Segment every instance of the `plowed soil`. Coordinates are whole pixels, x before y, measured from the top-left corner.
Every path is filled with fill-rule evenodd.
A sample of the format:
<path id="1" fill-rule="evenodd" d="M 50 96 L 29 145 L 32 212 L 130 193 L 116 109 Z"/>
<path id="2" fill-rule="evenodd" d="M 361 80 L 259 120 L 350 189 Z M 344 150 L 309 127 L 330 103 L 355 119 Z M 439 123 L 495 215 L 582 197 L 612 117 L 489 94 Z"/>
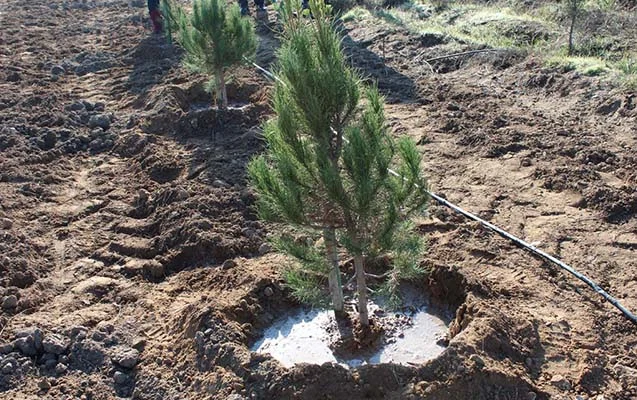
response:
<path id="1" fill-rule="evenodd" d="M 233 109 L 221 114 L 205 106 L 211 101 L 203 79 L 180 67 L 180 51 L 160 36 L 150 34 L 144 1 L 88 1 L 0 0 L 0 399 L 359 399 L 591 399 L 637 399 L 637 327 L 579 281 L 435 203 L 418 225 L 430 243 L 425 262 L 433 273 L 421 286 L 441 302 L 457 308 L 449 346 L 439 358 L 420 366 L 375 365 L 348 370 L 336 365 L 302 365 L 287 369 L 268 356 L 250 353 L 249 347 L 276 316 L 295 307 L 277 273 L 284 260 L 263 246 L 269 228 L 257 221 L 245 180 L 245 163 L 262 148 L 258 127 L 270 114 L 268 96 L 271 83 L 253 67 L 236 70 L 228 90 Z M 418 36 L 391 25 L 346 22 L 344 45 L 354 65 L 383 91 L 393 133 L 415 137 L 425 155 L 425 168 L 435 192 L 562 259 L 599 283 L 633 312 L 637 312 L 637 96 L 600 80 L 543 68 L 540 61 L 514 54 L 492 53 L 440 61 L 429 67 L 420 60 L 448 53 L 446 37 Z M 273 61 L 277 39 L 266 22 L 260 21 L 257 63 L 268 68 Z"/>

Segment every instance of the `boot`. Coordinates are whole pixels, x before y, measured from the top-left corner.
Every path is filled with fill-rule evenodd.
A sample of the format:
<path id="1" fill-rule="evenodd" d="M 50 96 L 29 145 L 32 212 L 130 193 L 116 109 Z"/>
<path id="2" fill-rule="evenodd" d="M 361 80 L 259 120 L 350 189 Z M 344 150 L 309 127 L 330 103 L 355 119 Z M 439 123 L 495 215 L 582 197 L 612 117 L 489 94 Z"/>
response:
<path id="1" fill-rule="evenodd" d="M 161 33 L 162 31 L 162 18 L 161 14 L 159 10 L 154 10 L 150 12 L 150 18 L 152 22 L 153 28 L 153 32 L 156 33 Z"/>

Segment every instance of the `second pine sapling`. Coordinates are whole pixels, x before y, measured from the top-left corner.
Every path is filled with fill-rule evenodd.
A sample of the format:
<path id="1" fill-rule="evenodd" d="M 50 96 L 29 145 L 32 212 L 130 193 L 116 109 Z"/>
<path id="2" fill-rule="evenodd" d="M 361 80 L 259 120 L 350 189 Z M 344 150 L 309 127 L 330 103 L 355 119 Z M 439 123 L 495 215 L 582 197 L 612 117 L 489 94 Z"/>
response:
<path id="1" fill-rule="evenodd" d="M 195 71 L 214 76 L 218 107 L 227 110 L 228 104 L 226 85 L 226 71 L 231 67 L 243 64 L 255 54 L 256 48 L 256 38 L 255 29 L 250 19 L 241 16 L 240 9 L 237 4 L 228 5 L 225 0 L 194 0 L 192 13 L 188 15 L 181 8 L 174 6 L 170 7 L 172 12 L 171 16 L 177 18 L 178 34 L 178 41 L 185 51 L 185 65 Z"/>

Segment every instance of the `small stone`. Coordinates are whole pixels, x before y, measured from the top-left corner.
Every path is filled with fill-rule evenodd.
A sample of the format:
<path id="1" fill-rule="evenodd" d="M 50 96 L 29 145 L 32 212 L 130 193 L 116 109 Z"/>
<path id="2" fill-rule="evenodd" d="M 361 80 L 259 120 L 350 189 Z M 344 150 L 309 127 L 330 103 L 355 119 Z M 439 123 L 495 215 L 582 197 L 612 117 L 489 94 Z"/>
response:
<path id="1" fill-rule="evenodd" d="M 122 385 L 126 383 L 128 379 L 128 376 L 124 373 L 120 371 L 116 371 L 113 376 L 114 382 L 118 385 Z"/>
<path id="2" fill-rule="evenodd" d="M 94 140 L 89 143 L 89 149 L 94 151 L 98 151 L 99 150 L 104 146 L 104 142 L 100 139 L 99 138 Z"/>
<path id="3" fill-rule="evenodd" d="M 82 326 L 76 326 L 70 329 L 70 335 L 71 337 L 75 337 L 79 334 L 82 333 L 86 334 L 87 330 L 88 330 L 86 327 Z"/>
<path id="4" fill-rule="evenodd" d="M 56 76 L 63 75 L 67 72 L 66 71 L 63 67 L 59 65 L 56 65 L 51 68 L 50 72 L 52 76 Z"/>
<path id="5" fill-rule="evenodd" d="M 2 343 L 4 344 L 0 344 L 0 354 L 8 354 L 12 352 L 13 352 L 14 348 L 13 344 L 9 343 Z"/>
<path id="6" fill-rule="evenodd" d="M 148 201 L 150 196 L 150 194 L 147 190 L 143 189 L 140 189 L 137 194 L 137 202 L 142 203 L 144 203 Z"/>
<path id="7" fill-rule="evenodd" d="M 66 109 L 70 111 L 80 111 L 85 109 L 85 107 L 84 103 L 80 101 L 76 101 L 67 106 Z"/>
<path id="8" fill-rule="evenodd" d="M 156 260 L 148 260 L 143 266 L 144 271 L 153 278 L 157 279 L 165 277 L 166 273 L 164 266 L 162 263 Z"/>
<path id="9" fill-rule="evenodd" d="M 528 167 L 532 165 L 532 161 L 531 158 L 527 157 L 523 157 L 520 161 L 520 165 L 523 167 Z"/>
<path id="10" fill-rule="evenodd" d="M 104 136 L 105 132 L 103 128 L 99 127 L 97 127 L 92 129 L 89 136 L 90 136 L 90 138 L 94 140 L 99 138 L 102 136 Z"/>
<path id="11" fill-rule="evenodd" d="M 66 355 L 61 355 L 58 357 L 58 361 L 63 364 L 68 364 L 69 359 L 68 358 Z"/>
<path id="12" fill-rule="evenodd" d="M 215 179 L 212 184 L 214 187 L 223 188 L 230 188 L 231 186 L 231 185 L 224 181 L 219 179 Z"/>
<path id="13" fill-rule="evenodd" d="M 46 391 L 47 391 L 51 388 L 51 384 L 49 382 L 47 378 L 43 378 L 38 382 L 38 386 L 41 390 Z"/>
<path id="14" fill-rule="evenodd" d="M 34 341 L 33 336 L 29 335 L 29 336 L 16 339 L 14 342 L 14 346 L 20 350 L 24 355 L 29 356 L 35 356 L 37 353 Z"/>
<path id="15" fill-rule="evenodd" d="M 237 266 L 237 264 L 234 260 L 230 259 L 228 259 L 224 261 L 222 265 L 222 269 L 226 270 L 231 269 Z"/>
<path id="16" fill-rule="evenodd" d="M 41 330 L 36 328 L 33 332 L 34 344 L 37 351 L 42 351 L 43 349 L 43 334 Z"/>
<path id="17" fill-rule="evenodd" d="M 52 131 L 48 131 L 44 136 L 43 139 L 44 145 L 44 149 L 51 149 L 54 147 L 57 142 L 57 137 L 56 133 Z"/>
<path id="18" fill-rule="evenodd" d="M 45 353 L 40 359 L 41 364 L 42 363 L 46 363 L 47 361 L 54 360 L 55 360 L 57 364 L 57 356 L 54 354 L 49 353 Z"/>
<path id="19" fill-rule="evenodd" d="M 530 391 L 526 393 L 525 400 L 536 400 L 537 396 L 538 395 L 534 392 Z"/>
<path id="20" fill-rule="evenodd" d="M 211 328 L 209 328 L 205 330 L 204 334 L 206 337 L 210 337 L 214 332 L 215 331 Z"/>
<path id="21" fill-rule="evenodd" d="M 571 385 L 569 381 L 564 377 L 561 375 L 555 375 L 551 378 L 550 382 L 552 385 L 564 391 L 570 390 L 571 389 Z"/>
<path id="22" fill-rule="evenodd" d="M 115 363 L 125 368 L 130 368 L 128 369 L 134 368 L 137 364 L 139 360 L 139 351 L 131 348 L 129 349 L 124 349 L 115 355 L 114 359 Z"/>
<path id="23" fill-rule="evenodd" d="M 113 324 L 106 322 L 103 321 L 99 323 L 96 326 L 99 331 L 104 332 L 108 334 L 112 334 L 114 332 L 115 328 Z"/>
<path id="24" fill-rule="evenodd" d="M 267 243 L 262 243 L 264 244 L 261 244 L 258 250 L 260 255 L 262 255 L 266 254 L 272 250 L 271 246 Z"/>
<path id="25" fill-rule="evenodd" d="M 5 218 L 0 218 L 0 229 L 8 230 L 12 228 L 13 226 L 13 222 L 11 219 Z"/>
<path id="26" fill-rule="evenodd" d="M 267 297 L 271 297 L 274 293 L 273 289 L 269 286 L 264 289 L 264 295 Z"/>
<path id="27" fill-rule="evenodd" d="M 2 304 L 2 308 L 5 309 L 12 309 L 16 308 L 18 304 L 18 300 L 16 296 L 14 295 L 9 295 L 4 298 Z"/>
<path id="28" fill-rule="evenodd" d="M 106 337 L 106 335 L 102 332 L 98 331 L 94 331 L 92 335 L 92 339 L 99 342 L 104 340 Z"/>
<path id="29" fill-rule="evenodd" d="M 68 371 L 68 367 L 65 364 L 59 363 L 55 366 L 55 373 L 58 375 L 63 375 Z"/>
<path id="30" fill-rule="evenodd" d="M 205 336 L 204 332 L 200 331 L 197 331 L 195 335 L 195 343 L 199 352 L 203 351 L 203 350 L 205 346 Z"/>
<path id="31" fill-rule="evenodd" d="M 104 114 L 99 114 L 91 116 L 88 122 L 88 126 L 91 128 L 100 127 L 106 130 L 110 127 L 111 121 L 109 116 Z"/>
<path id="32" fill-rule="evenodd" d="M 132 344 L 132 348 L 138 350 L 136 351 L 142 352 L 144 349 L 147 343 L 146 339 L 140 337 L 136 337 L 138 338 L 133 339 Z"/>
<path id="33" fill-rule="evenodd" d="M 48 334 L 43 340 L 42 344 L 45 352 L 54 354 L 58 355 L 64 353 L 67 349 L 69 344 L 69 340 L 65 337 L 60 335 L 54 334 Z"/>
<path id="34" fill-rule="evenodd" d="M 101 102 L 96 102 L 94 105 L 93 110 L 97 112 L 103 112 L 105 109 L 105 103 Z"/>
<path id="35" fill-rule="evenodd" d="M 12 362 L 8 362 L 4 364 L 1 369 L 2 374 L 9 375 L 14 373 L 15 367 L 13 363 Z"/>
<path id="36" fill-rule="evenodd" d="M 9 82 L 17 82 L 21 80 L 22 79 L 19 73 L 15 72 L 11 72 L 13 73 L 8 74 L 6 78 L 6 81 Z"/>
<path id="37" fill-rule="evenodd" d="M 250 228 L 243 228 L 241 232 L 244 237 L 250 238 L 254 237 L 256 233 L 255 230 L 254 230 Z"/>

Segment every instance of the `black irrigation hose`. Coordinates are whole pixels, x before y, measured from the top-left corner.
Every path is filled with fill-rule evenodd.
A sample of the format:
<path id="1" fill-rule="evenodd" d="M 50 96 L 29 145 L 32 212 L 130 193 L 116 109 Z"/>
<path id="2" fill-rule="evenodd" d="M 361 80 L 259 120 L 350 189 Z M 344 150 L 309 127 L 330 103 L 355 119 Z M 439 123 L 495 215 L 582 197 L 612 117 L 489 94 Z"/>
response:
<path id="1" fill-rule="evenodd" d="M 555 264 L 562 269 L 568 272 L 585 283 L 623 313 L 630 321 L 637 325 L 637 317 L 627 309 L 616 299 L 604 290 L 588 277 L 580 273 L 570 266 L 553 256 L 541 250 L 529 243 L 484 220 L 452 203 L 430 191 L 427 191 L 432 198 L 441 204 L 461 214 L 470 219 L 474 220 L 503 237 L 512 241 L 521 247 L 542 258 Z M 266 74 L 270 78 L 282 82 L 276 75 L 264 68 L 253 62 L 252 65 Z M 402 177 L 398 173 L 390 169 L 387 171 L 398 177 Z"/>
<path id="2" fill-rule="evenodd" d="M 495 232 L 501 236 L 510 240 L 525 249 L 542 258 L 555 264 L 584 282 L 614 306 L 620 310 L 625 316 L 635 324 L 637 324 L 637 317 L 622 305 L 619 301 L 609 294 L 588 277 L 580 273 L 570 266 L 560 260 L 541 250 L 529 243 L 517 237 L 465 210 L 457 206 L 443 198 L 429 191 L 432 198 L 441 204 L 452 209 L 468 218 L 476 221 L 487 228 Z"/>

